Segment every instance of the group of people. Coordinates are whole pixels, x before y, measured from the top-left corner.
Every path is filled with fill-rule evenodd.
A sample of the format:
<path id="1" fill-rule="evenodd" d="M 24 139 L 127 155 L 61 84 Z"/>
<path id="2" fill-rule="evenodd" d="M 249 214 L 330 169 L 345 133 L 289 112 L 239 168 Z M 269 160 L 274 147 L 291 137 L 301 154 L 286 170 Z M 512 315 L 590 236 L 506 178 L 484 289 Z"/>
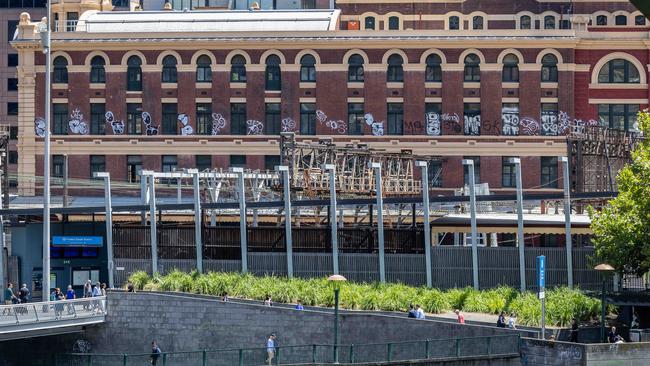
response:
<path id="1" fill-rule="evenodd" d="M 8 305 L 20 303 L 25 303 L 29 301 L 31 293 L 28 288 L 26 284 L 22 284 L 22 286 L 17 293 L 14 293 L 13 286 L 12 282 L 8 284 L 5 290 L 5 305 Z"/>
<path id="2" fill-rule="evenodd" d="M 517 318 L 516 313 L 512 312 L 511 312 L 510 316 L 506 319 L 506 315 L 505 311 L 502 311 L 499 316 L 497 320 L 496 326 L 501 328 L 505 328 L 516 329 L 516 322 Z"/>
<path id="3" fill-rule="evenodd" d="M 409 310 L 407 316 L 410 318 L 420 319 L 424 319 L 426 318 L 424 310 L 423 310 L 419 304 L 416 304 L 414 307 L 411 303 L 409 306 Z"/>

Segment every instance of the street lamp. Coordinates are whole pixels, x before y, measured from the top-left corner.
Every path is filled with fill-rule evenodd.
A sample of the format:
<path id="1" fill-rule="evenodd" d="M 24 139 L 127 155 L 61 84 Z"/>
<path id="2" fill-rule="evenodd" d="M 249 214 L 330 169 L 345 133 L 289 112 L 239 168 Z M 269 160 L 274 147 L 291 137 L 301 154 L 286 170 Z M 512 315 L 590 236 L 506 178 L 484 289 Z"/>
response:
<path id="1" fill-rule="evenodd" d="M 593 269 L 601 273 L 602 277 L 601 307 L 601 316 L 600 337 L 602 342 L 606 344 L 605 333 L 606 304 L 605 296 L 606 292 L 606 281 L 609 274 L 615 270 L 610 264 L 603 263 L 598 265 Z"/>
<path id="2" fill-rule="evenodd" d="M 37 29 L 40 35 L 43 51 L 46 57 L 45 80 L 45 119 L 44 154 L 44 170 L 43 175 L 44 179 L 43 188 L 43 246 L 42 291 L 42 297 L 43 301 L 49 301 L 50 283 L 50 152 L 51 88 L 51 6 L 51 1 L 47 1 L 47 14 L 46 22 L 41 21 Z"/>
<path id="3" fill-rule="evenodd" d="M 334 289 L 335 310 L 334 333 L 334 363 L 338 364 L 338 351 L 339 337 L 338 333 L 339 303 L 339 295 L 340 291 L 341 283 L 347 281 L 345 277 L 341 275 L 332 275 L 327 279 L 332 285 Z"/>
<path id="4" fill-rule="evenodd" d="M 105 222 L 107 253 L 109 288 L 114 288 L 114 267 L 113 250 L 112 227 L 112 203 L 110 179 L 110 172 L 96 172 L 93 174 L 95 178 L 102 178 L 104 182 L 105 204 Z"/>

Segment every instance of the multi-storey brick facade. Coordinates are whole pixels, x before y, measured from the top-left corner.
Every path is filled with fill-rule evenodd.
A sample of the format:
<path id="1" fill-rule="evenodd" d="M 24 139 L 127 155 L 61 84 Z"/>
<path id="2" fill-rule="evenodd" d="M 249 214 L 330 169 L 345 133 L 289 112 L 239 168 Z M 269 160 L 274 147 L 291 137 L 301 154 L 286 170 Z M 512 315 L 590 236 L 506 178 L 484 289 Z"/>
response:
<path id="1" fill-rule="evenodd" d="M 54 169 L 60 164 L 60 155 L 68 154 L 71 178 L 89 178 L 93 170 L 108 170 L 115 180 L 130 180 L 137 169 L 206 168 L 245 164 L 248 168 L 263 169 L 277 164 L 279 131 L 295 131 L 299 139 L 315 141 L 327 135 L 339 143 L 359 142 L 393 151 L 402 149 L 443 157 L 440 179 L 434 183 L 444 192 L 464 185 L 462 158 L 477 157 L 479 178 L 493 189 L 510 189 L 513 184 L 506 157 L 522 156 L 524 188 L 562 187 L 556 156 L 566 155 L 566 134 L 589 124 L 599 123 L 632 130 L 635 111 L 648 107 L 649 27 L 631 5 L 623 1 L 582 2 L 531 0 L 460 1 L 341 0 L 336 4 L 340 11 L 284 12 L 148 12 L 83 14 L 79 23 L 63 25 L 53 38 L 54 69 L 52 130 Z M 14 45 L 20 53 L 19 177 L 42 175 L 42 139 L 35 134 L 35 123 L 44 113 L 44 59 L 34 21 L 23 15 Z M 19 181 L 20 193 L 35 194 L 33 179 Z M 227 14 L 236 14 L 248 27 L 225 25 Z M 286 16 L 298 19 L 286 28 L 274 22 Z M 203 20 L 191 30 L 186 21 L 199 15 Z M 112 112 L 116 128 L 107 120 L 106 112 Z M 143 21 L 159 17 L 157 27 Z"/>

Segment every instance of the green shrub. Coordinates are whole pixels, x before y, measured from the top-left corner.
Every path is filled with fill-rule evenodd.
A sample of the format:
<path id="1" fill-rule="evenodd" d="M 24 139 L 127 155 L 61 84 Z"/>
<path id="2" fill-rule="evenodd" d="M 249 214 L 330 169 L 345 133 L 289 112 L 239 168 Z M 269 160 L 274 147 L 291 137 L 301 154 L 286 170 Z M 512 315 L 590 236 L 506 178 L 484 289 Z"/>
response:
<path id="1" fill-rule="evenodd" d="M 136 272 L 135 272 L 129 277 L 128 282 L 132 283 L 135 289 L 140 290 L 144 289 L 144 286 L 148 283 L 152 281 L 152 279 L 148 274 L 147 272 L 143 271 L 138 271 Z"/>

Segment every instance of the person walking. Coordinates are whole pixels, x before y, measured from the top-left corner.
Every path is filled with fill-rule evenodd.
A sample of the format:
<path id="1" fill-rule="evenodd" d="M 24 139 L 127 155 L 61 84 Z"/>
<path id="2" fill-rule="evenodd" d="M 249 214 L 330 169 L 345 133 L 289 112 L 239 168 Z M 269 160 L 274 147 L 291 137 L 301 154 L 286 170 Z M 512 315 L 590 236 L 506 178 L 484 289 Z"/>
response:
<path id="1" fill-rule="evenodd" d="M 506 326 L 505 312 L 503 310 L 499 315 L 496 326 L 501 328 L 505 328 Z"/>
<path id="2" fill-rule="evenodd" d="M 456 309 L 454 312 L 457 316 L 458 323 L 461 324 L 465 324 L 465 320 L 464 316 L 460 311 L 459 309 Z"/>
<path id="3" fill-rule="evenodd" d="M 22 286 L 19 291 L 19 298 L 21 303 L 27 303 L 29 300 L 30 292 L 26 284 L 22 284 Z"/>
<path id="4" fill-rule="evenodd" d="M 84 284 L 83 293 L 83 298 L 89 298 L 93 296 L 92 293 L 92 285 L 91 280 L 86 280 L 88 281 Z M 85 302 L 83 306 L 84 310 L 89 310 L 91 309 L 91 305 L 89 302 Z"/>
<path id="5" fill-rule="evenodd" d="M 102 296 L 106 296 L 106 283 L 101 283 L 100 287 L 101 295 Z"/>
<path id="6" fill-rule="evenodd" d="M 571 323 L 570 340 L 570 342 L 577 343 L 578 343 L 579 326 L 577 320 L 575 319 L 573 319 Z"/>
<path id="7" fill-rule="evenodd" d="M 269 294 L 264 302 L 264 305 L 269 307 L 272 306 L 273 302 L 272 304 L 272 299 L 270 295 Z"/>
<path id="8" fill-rule="evenodd" d="M 516 329 L 516 323 L 517 317 L 515 313 L 516 312 L 511 312 L 511 313 L 508 319 L 508 328 L 512 329 Z"/>
<path id="9" fill-rule="evenodd" d="M 417 319 L 424 319 L 426 318 L 424 310 L 423 310 L 419 304 L 416 304 L 416 307 Z"/>
<path id="10" fill-rule="evenodd" d="M 267 358 L 266 362 L 267 362 L 269 366 L 272 365 L 272 361 L 274 358 L 276 353 L 276 349 L 275 342 L 276 336 L 275 334 L 271 334 L 267 340 L 267 347 L 266 345 L 267 351 Z"/>
<path id="11" fill-rule="evenodd" d="M 295 310 L 304 310 L 304 306 L 302 305 L 300 300 L 298 300 L 296 305 L 295 306 Z"/>
<path id="12" fill-rule="evenodd" d="M 65 297 L 60 288 L 56 287 L 54 292 L 53 301 L 59 302 L 65 299 Z M 63 312 L 64 306 L 65 305 L 61 303 L 57 303 L 54 305 L 55 311 L 55 319 L 59 319 L 61 316 Z"/>
<path id="13" fill-rule="evenodd" d="M 152 341 L 152 347 L 150 359 L 150 363 L 155 366 L 157 363 L 157 361 L 162 353 L 160 348 L 158 346 L 156 340 Z"/>
<path id="14" fill-rule="evenodd" d="M 76 299 L 76 294 L 72 287 L 72 285 L 68 285 L 67 290 L 65 296 L 66 300 L 72 300 Z M 74 304 L 67 304 L 67 310 L 68 314 L 73 314 L 74 312 Z"/>
<path id="15" fill-rule="evenodd" d="M 128 282 L 127 287 L 127 292 L 132 293 L 136 292 L 135 291 L 134 286 L 131 282 Z"/>
<path id="16" fill-rule="evenodd" d="M 18 300 L 13 291 L 13 285 L 12 283 L 8 283 L 4 293 L 5 299 L 5 305 L 11 305 Z M 3 309 L 3 315 L 7 314 L 11 316 L 11 308 L 7 307 L 8 308 Z"/>

